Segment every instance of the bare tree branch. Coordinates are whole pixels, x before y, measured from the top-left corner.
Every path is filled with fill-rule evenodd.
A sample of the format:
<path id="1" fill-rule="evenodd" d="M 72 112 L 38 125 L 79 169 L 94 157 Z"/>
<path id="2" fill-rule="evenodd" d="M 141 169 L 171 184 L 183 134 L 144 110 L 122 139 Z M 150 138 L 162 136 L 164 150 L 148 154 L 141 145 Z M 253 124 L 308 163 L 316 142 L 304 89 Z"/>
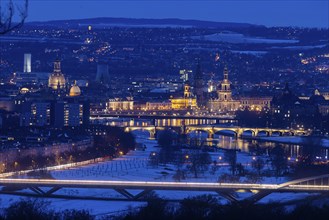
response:
<path id="1" fill-rule="evenodd" d="M 24 0 L 24 2 L 21 6 L 17 5 L 14 5 L 13 1 L 9 0 L 8 4 L 3 7 L 1 0 L 0 1 L 0 35 L 5 34 L 15 29 L 22 27 L 28 14 L 28 0 Z M 18 12 L 18 20 L 16 23 L 14 20 L 15 12 L 15 8 Z"/>

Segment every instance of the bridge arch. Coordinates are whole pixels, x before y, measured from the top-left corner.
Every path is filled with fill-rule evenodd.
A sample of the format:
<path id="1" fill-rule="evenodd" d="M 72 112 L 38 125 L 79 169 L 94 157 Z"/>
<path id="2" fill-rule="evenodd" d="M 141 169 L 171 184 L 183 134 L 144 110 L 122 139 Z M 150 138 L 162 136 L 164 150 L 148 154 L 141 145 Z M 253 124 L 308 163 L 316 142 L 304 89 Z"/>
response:
<path id="1" fill-rule="evenodd" d="M 232 136 L 237 137 L 241 135 L 243 133 L 238 133 L 240 132 L 236 129 L 232 128 L 233 129 L 229 128 L 214 128 L 214 134 L 222 135 L 227 136 Z"/>
<path id="2" fill-rule="evenodd" d="M 255 131 L 257 130 L 251 129 L 245 129 L 243 130 L 242 131 L 241 136 L 249 136 L 248 133 L 250 133 L 252 137 L 259 135 L 257 134 L 259 133 Z"/>
<path id="3" fill-rule="evenodd" d="M 258 132 L 258 136 L 272 136 L 272 132 L 270 130 L 266 130 L 262 129 L 264 130 L 259 130 Z"/>
<path id="4" fill-rule="evenodd" d="M 131 132 L 133 133 L 135 131 L 147 131 L 149 134 L 149 138 L 151 139 L 155 139 L 156 135 L 156 131 L 155 127 L 126 127 L 125 130 L 127 132 Z"/>
<path id="5" fill-rule="evenodd" d="M 186 129 L 185 133 L 188 135 L 193 133 L 194 132 L 203 132 L 207 134 L 208 138 L 212 138 L 214 137 L 214 133 L 212 129 L 206 128 L 196 128 L 190 127 Z"/>
<path id="6" fill-rule="evenodd" d="M 272 136 L 283 136 L 283 132 L 282 132 L 278 130 L 272 130 Z"/>

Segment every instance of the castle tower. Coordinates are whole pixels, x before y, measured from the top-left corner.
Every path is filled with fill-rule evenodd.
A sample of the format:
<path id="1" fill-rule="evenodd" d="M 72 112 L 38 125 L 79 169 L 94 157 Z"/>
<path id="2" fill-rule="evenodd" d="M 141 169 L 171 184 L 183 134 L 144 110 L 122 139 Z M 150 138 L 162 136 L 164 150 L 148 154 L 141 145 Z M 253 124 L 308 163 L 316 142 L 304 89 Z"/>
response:
<path id="1" fill-rule="evenodd" d="M 222 79 L 221 84 L 220 90 L 217 91 L 218 95 L 219 101 L 231 101 L 232 99 L 232 92 L 230 86 L 231 88 L 231 83 L 228 78 L 228 71 L 226 66 L 224 69 L 223 75 L 224 75 L 223 81 Z"/>
<path id="2" fill-rule="evenodd" d="M 22 72 L 27 73 L 31 73 L 31 55 L 29 52 L 28 54 L 24 54 L 24 71 Z"/>
<path id="3" fill-rule="evenodd" d="M 198 107 L 203 106 L 205 103 L 205 99 L 203 91 L 204 82 L 202 74 L 201 69 L 200 63 L 198 62 L 195 75 L 194 76 L 194 94 L 196 95 L 197 103 Z"/>

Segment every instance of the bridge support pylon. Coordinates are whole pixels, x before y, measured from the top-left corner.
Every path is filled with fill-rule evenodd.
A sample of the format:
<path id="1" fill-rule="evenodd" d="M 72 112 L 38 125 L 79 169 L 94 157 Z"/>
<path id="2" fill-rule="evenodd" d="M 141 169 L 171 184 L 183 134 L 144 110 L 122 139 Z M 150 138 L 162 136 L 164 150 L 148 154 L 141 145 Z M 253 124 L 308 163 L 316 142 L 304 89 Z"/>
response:
<path id="1" fill-rule="evenodd" d="M 150 131 L 150 135 L 149 139 L 151 140 L 155 140 L 156 138 L 156 132 L 154 132 Z"/>

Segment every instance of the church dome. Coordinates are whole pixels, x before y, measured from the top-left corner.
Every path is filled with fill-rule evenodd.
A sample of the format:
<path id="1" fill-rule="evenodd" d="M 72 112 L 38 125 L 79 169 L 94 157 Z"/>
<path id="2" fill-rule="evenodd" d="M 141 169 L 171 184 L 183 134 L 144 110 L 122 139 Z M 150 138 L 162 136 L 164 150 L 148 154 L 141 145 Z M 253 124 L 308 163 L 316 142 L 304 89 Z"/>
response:
<path id="1" fill-rule="evenodd" d="M 55 90 L 58 89 L 64 89 L 65 87 L 65 78 L 63 73 L 61 72 L 60 61 L 58 61 L 58 60 L 54 62 L 54 70 L 52 74 L 50 76 L 48 82 L 48 87 L 50 87 Z"/>
<path id="2" fill-rule="evenodd" d="M 78 96 L 82 95 L 81 94 L 81 90 L 80 89 L 76 84 L 76 83 L 71 87 L 70 91 L 69 96 L 73 97 Z"/>
<path id="3" fill-rule="evenodd" d="M 30 90 L 27 88 L 23 87 L 20 91 L 21 94 L 25 94 L 29 92 Z"/>

